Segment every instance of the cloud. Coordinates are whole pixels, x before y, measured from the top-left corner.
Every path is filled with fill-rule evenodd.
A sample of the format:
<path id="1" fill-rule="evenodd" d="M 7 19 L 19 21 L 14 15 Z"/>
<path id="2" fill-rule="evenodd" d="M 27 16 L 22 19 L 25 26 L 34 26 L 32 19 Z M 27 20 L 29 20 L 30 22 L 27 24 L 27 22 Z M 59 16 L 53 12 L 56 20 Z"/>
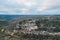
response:
<path id="1" fill-rule="evenodd" d="M 25 13 L 29 14 L 28 10 L 29 12 L 29 9 L 27 8 L 12 8 L 0 5 L 0 13 L 4 13 L 11 14 L 27 14 Z"/>
<path id="2" fill-rule="evenodd" d="M 45 10 L 55 6 L 59 4 L 60 6 L 59 1 L 55 0 L 43 0 L 42 5 L 39 6 L 41 7 L 38 7 L 37 11 L 40 12 L 45 11 Z"/>
<path id="3" fill-rule="evenodd" d="M 33 6 L 37 4 L 38 3 L 27 0 L 8 0 L 9 3 L 21 5 L 21 4 L 26 6 L 29 7 Z"/>
<path id="4" fill-rule="evenodd" d="M 55 9 L 47 10 L 44 12 L 51 14 L 59 14 L 60 12 L 60 8 L 58 9 L 59 8 Z"/>
<path id="5" fill-rule="evenodd" d="M 4 13 L 2 14 L 6 13 L 4 14 L 48 14 L 55 13 L 57 13 L 55 14 L 60 13 L 59 11 L 60 5 L 60 0 L 0 0 L 0 14 Z"/>

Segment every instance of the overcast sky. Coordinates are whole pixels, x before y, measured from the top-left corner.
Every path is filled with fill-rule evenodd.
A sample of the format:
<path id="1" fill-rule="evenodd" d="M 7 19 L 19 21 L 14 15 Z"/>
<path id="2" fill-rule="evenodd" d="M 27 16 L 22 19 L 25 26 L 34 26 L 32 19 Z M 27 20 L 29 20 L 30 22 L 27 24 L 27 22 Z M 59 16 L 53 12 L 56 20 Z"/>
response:
<path id="1" fill-rule="evenodd" d="M 41 14 L 45 15 L 56 14 L 60 14 L 60 0 L 0 0 L 0 14 L 7 14 L 11 15 L 9 14 L 18 15 L 41 15 Z"/>

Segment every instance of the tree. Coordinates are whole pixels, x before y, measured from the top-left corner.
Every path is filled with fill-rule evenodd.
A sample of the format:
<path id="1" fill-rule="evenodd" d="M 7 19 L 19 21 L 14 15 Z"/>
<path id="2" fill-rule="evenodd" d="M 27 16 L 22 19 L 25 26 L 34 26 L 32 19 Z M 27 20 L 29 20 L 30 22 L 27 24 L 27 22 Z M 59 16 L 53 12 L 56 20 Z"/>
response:
<path id="1" fill-rule="evenodd" d="M 35 22 L 38 27 L 40 27 L 40 21 L 38 20 Z"/>

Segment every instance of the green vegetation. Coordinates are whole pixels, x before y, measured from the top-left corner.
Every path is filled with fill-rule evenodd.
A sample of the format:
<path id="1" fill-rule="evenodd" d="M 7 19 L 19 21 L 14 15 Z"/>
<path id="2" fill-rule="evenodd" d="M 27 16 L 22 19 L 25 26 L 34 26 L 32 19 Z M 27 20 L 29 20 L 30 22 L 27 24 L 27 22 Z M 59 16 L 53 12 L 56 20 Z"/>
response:
<path id="1" fill-rule="evenodd" d="M 20 31 L 23 31 L 22 27 L 23 29 L 25 23 L 26 24 L 27 23 L 28 25 L 28 21 L 32 21 L 35 20 L 35 22 L 36 25 L 33 25 L 38 27 L 38 29 L 33 30 L 36 31 L 41 31 L 54 32 L 58 32 L 56 33 L 60 32 L 60 16 L 34 16 L 26 17 L 28 16 L 24 17 L 19 18 L 21 17 L 19 17 L 11 19 L 9 19 L 9 20 L 0 16 L 0 40 L 60 40 L 60 35 L 43 35 L 37 34 L 39 35 L 31 34 L 25 34 Z M 31 24 L 34 23 L 34 22 L 29 23 Z M 14 32 L 15 29 L 17 32 Z M 19 28 L 16 27 L 20 26 L 19 27 Z M 25 31 L 27 30 L 24 30 L 24 32 Z M 49 18 L 48 19 L 48 17 L 49 17 Z M 18 24 L 20 25 L 17 25 Z M 21 27 L 21 25 L 22 25 L 22 26 Z M 3 30 L 2 31 L 2 29 L 3 29 Z"/>

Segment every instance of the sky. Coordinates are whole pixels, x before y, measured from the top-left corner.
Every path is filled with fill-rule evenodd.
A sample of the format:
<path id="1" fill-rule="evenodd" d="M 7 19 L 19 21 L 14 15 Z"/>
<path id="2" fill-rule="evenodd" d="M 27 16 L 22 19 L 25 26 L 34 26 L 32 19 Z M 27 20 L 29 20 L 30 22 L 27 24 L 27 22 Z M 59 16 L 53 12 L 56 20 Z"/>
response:
<path id="1" fill-rule="evenodd" d="M 2 14 L 3 15 L 7 15 L 5 14 L 12 15 L 50 15 L 59 14 L 60 16 L 60 0 L 0 0 L 0 16 Z"/>

